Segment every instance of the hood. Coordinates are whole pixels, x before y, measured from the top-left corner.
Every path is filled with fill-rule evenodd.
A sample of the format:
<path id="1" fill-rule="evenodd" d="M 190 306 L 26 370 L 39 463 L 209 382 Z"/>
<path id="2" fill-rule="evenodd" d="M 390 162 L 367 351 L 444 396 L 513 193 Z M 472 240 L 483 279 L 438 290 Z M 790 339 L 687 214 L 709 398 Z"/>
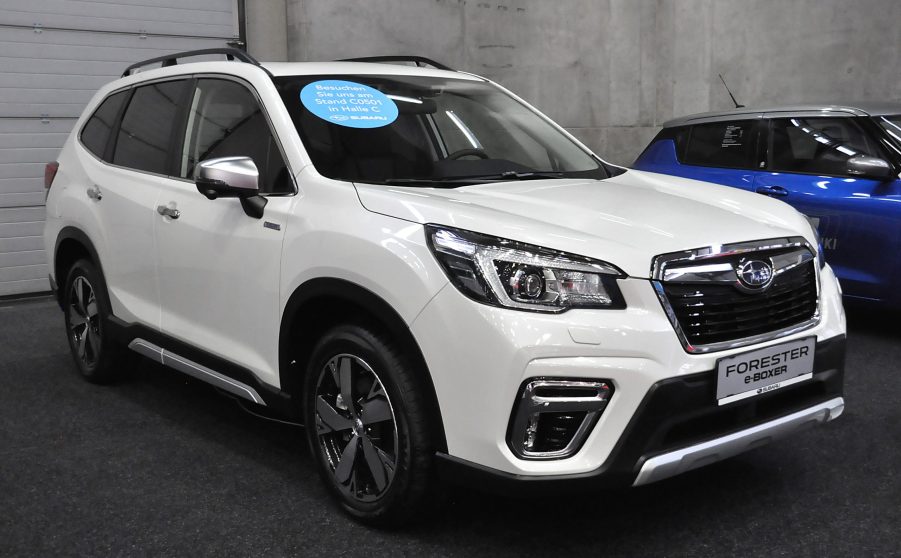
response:
<path id="1" fill-rule="evenodd" d="M 653 258 L 661 254 L 722 244 L 790 236 L 804 236 L 813 245 L 815 240 L 804 217 L 787 204 L 755 193 L 709 183 L 642 171 L 629 170 L 623 174 L 605 180 L 561 179 L 519 181 L 476 185 L 451 189 L 355 184 L 363 206 L 370 211 L 422 224 L 429 223 L 454 227 L 599 259 L 615 265 L 633 277 L 649 278 Z"/>

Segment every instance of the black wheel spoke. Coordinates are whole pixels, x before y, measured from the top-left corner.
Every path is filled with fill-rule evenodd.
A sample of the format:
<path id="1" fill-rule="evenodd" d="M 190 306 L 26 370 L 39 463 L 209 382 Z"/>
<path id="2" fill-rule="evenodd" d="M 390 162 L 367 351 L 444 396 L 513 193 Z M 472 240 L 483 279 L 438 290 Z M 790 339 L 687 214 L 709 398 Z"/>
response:
<path id="1" fill-rule="evenodd" d="M 90 329 L 90 327 L 86 327 L 84 331 L 77 338 L 77 351 L 79 358 L 83 361 L 87 362 L 87 346 L 88 332 Z"/>
<path id="2" fill-rule="evenodd" d="M 71 313 L 75 310 L 73 305 L 70 310 L 70 321 L 69 326 L 70 330 L 77 334 L 79 329 L 84 327 L 88 325 L 88 321 L 84 318 L 75 314 Z"/>
<path id="3" fill-rule="evenodd" d="M 96 317 L 98 313 L 98 309 L 96 300 L 94 296 L 93 292 L 91 292 L 90 298 L 85 309 L 85 314 L 87 318 L 91 319 Z"/>
<path id="4" fill-rule="evenodd" d="M 356 417 L 356 411 L 352 394 L 352 362 L 350 358 L 345 357 L 340 360 L 338 365 L 339 369 L 339 388 L 342 402 L 350 413 L 351 417 Z"/>
<path id="5" fill-rule="evenodd" d="M 393 420 L 392 412 L 388 400 L 381 397 L 362 402 L 361 419 L 364 425 L 368 426 L 376 423 Z"/>
<path id="6" fill-rule="evenodd" d="M 347 484 L 351 479 L 351 475 L 353 471 L 357 452 L 361 440 L 357 436 L 353 436 L 342 453 L 339 463 L 335 470 L 335 477 L 339 484 Z"/>
<path id="7" fill-rule="evenodd" d="M 375 446 L 371 440 L 367 437 L 362 439 L 361 442 L 366 465 L 369 470 L 377 489 L 380 491 L 384 490 L 393 476 L 393 469 L 389 470 L 383 456 Z"/>
<path id="8" fill-rule="evenodd" d="M 83 302 L 84 293 L 83 292 L 85 280 L 81 277 L 76 277 L 73 283 L 71 292 L 72 296 L 71 307 L 75 310 L 77 315 L 83 318 L 87 318 Z"/>
<path id="9" fill-rule="evenodd" d="M 98 341 L 97 334 L 91 326 L 89 322 L 85 330 L 86 342 L 86 353 L 89 357 L 89 361 L 92 361 L 96 359 L 98 353 L 97 349 Z"/>
<path id="10" fill-rule="evenodd" d="M 343 416 L 321 396 L 318 396 L 316 402 L 317 424 L 318 432 L 320 435 L 332 432 L 340 432 L 349 430 L 353 428 L 353 421 Z"/>

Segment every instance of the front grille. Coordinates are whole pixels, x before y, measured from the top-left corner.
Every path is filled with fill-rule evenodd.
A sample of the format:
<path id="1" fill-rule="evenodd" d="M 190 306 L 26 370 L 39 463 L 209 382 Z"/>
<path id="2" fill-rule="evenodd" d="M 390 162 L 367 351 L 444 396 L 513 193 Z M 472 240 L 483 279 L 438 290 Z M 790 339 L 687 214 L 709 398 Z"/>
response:
<path id="1" fill-rule="evenodd" d="M 663 282 L 663 290 L 688 343 L 693 346 L 727 342 L 777 331 L 805 322 L 814 317 L 817 309 L 817 294 L 815 260 L 811 260 L 778 274 L 768 288 L 758 293 L 741 292 L 732 285 L 720 283 L 691 283 Z"/>

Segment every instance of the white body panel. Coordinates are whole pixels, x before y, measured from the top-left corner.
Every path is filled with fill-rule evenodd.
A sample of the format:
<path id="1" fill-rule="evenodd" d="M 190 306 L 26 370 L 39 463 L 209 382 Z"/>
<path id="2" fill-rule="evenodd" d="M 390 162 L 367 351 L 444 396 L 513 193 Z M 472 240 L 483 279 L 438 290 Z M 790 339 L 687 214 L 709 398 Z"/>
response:
<path id="1" fill-rule="evenodd" d="M 67 225 L 81 230 L 90 238 L 98 254 L 107 283 L 113 313 L 125 321 L 159 328 L 159 294 L 157 281 L 154 232 L 153 228 L 158 188 L 168 182 L 168 178 L 144 173 L 138 173 L 104 164 L 82 147 L 73 134 L 68 141 L 59 160 L 61 168 L 54 183 L 53 196 L 48 198 L 45 248 L 48 254 L 53 254 L 56 246 L 56 233 Z M 99 201 L 88 197 L 88 190 L 96 187 L 102 197 Z M 54 277 L 59 285 L 66 279 Z"/>
<path id="2" fill-rule="evenodd" d="M 153 212 L 157 242 L 162 332 L 247 368 L 265 383 L 278 385 L 279 283 L 284 230 L 293 197 L 271 197 L 267 205 L 265 221 L 278 225 L 282 230 L 264 227 L 264 221 L 248 218 L 237 199 L 209 200 L 199 193 L 191 181 L 169 180 L 160 189 L 159 204 L 180 211 L 178 220 Z"/>
<path id="3" fill-rule="evenodd" d="M 357 184 L 361 201 L 369 210 L 420 223 L 436 223 L 493 235 L 608 261 L 634 277 L 649 277 L 651 260 L 656 255 L 700 247 L 752 240 L 802 235 L 815 246 L 816 241 L 802 216 L 788 205 L 757 194 L 686 179 L 632 170 L 604 181 L 570 180 L 534 180 L 470 186 L 452 189 L 404 188 Z"/>
<path id="4" fill-rule="evenodd" d="M 426 244 L 423 228 L 417 224 L 367 211 L 360 204 L 353 185 L 320 177 L 310 165 L 298 177 L 298 184 L 307 194 L 297 204 L 288 224 L 283 255 L 282 284 L 282 308 L 298 286 L 312 279 L 327 277 L 345 280 L 365 288 L 387 302 L 409 325 L 429 301 L 447 282 L 446 276 L 435 260 Z M 368 231 L 379 231 L 374 236 Z"/>

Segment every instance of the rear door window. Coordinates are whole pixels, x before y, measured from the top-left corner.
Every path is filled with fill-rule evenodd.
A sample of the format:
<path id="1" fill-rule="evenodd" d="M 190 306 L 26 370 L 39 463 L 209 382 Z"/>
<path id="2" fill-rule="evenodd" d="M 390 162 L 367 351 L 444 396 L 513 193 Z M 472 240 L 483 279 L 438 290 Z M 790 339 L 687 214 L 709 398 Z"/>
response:
<path id="1" fill-rule="evenodd" d="M 81 141 L 85 148 L 98 157 L 104 160 L 109 137 L 123 104 L 127 98 L 129 91 L 122 91 L 107 97 L 99 106 L 84 126 L 81 133 Z"/>
<path id="2" fill-rule="evenodd" d="M 692 127 L 685 150 L 684 159 L 684 164 L 716 167 L 749 169 L 756 168 L 755 160 L 756 148 L 756 120 L 742 120 L 740 121 L 728 121 L 696 125 Z"/>
<path id="3" fill-rule="evenodd" d="M 769 170 L 835 176 L 847 176 L 847 163 L 850 158 L 857 156 L 868 156 L 886 158 L 886 155 L 873 138 L 861 127 L 856 118 L 848 117 L 814 118 L 798 118 L 779 118 L 771 121 L 770 135 L 768 143 L 768 166 Z"/>
<path id="4" fill-rule="evenodd" d="M 138 170 L 162 174 L 168 174 L 169 149 L 172 144 L 174 130 L 187 80 L 161 82 L 137 87 L 123 116 L 116 143 L 113 159 L 114 164 Z"/>

